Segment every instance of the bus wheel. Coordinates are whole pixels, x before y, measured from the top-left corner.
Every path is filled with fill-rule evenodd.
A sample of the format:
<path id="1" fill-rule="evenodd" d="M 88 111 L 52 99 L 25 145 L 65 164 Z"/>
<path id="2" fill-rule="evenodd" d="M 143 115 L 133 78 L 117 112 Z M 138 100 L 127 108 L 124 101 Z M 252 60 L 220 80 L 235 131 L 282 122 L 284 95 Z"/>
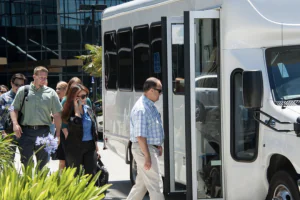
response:
<path id="1" fill-rule="evenodd" d="M 290 174 L 285 171 L 278 171 L 272 178 L 270 183 L 269 190 L 267 198 L 267 200 L 300 200 L 299 190 L 296 184 L 296 181 L 294 180 Z"/>
<path id="2" fill-rule="evenodd" d="M 133 156 L 132 155 L 131 153 L 130 166 L 130 179 L 133 186 L 135 183 L 135 182 L 137 175 L 137 165 L 135 160 Z"/>

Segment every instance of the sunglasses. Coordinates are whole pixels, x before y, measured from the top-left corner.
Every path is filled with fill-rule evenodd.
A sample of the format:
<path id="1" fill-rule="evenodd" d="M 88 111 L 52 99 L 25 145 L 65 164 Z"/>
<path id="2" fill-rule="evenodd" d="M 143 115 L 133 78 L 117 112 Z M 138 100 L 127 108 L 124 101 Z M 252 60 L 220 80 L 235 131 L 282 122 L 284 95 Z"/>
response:
<path id="1" fill-rule="evenodd" d="M 0 93 L 6 93 L 8 91 L 0 91 Z"/>
<path id="2" fill-rule="evenodd" d="M 80 97 L 83 101 L 83 99 L 87 98 L 87 95 L 83 95 L 79 96 L 76 97 Z"/>
<path id="3" fill-rule="evenodd" d="M 12 83 L 17 87 L 20 87 L 25 85 L 23 84 Z"/>
<path id="4" fill-rule="evenodd" d="M 162 90 L 163 89 L 151 88 L 153 89 L 157 91 L 158 91 L 159 94 L 161 94 Z"/>
<path id="5" fill-rule="evenodd" d="M 57 88 L 55 89 L 60 91 L 61 90 L 65 90 L 65 88 Z"/>

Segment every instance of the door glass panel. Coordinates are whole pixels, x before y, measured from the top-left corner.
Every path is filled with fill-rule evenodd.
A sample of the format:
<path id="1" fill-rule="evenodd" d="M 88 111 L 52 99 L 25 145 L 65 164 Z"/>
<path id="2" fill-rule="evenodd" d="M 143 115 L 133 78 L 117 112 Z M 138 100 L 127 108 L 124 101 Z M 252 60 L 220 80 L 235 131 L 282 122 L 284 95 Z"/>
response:
<path id="1" fill-rule="evenodd" d="M 177 191 L 186 190 L 186 165 L 185 158 L 186 160 L 185 145 L 185 121 L 184 112 L 185 114 L 184 105 L 184 58 L 184 37 L 183 32 L 184 28 L 183 24 L 171 24 L 171 34 L 172 38 L 171 43 L 172 43 L 171 48 L 172 56 L 171 54 L 172 64 L 172 75 L 173 91 L 172 95 L 173 103 L 173 115 L 174 145 L 174 175 L 170 175 L 175 177 L 175 179 L 172 187 Z"/>
<path id="2" fill-rule="evenodd" d="M 220 47 L 219 38 L 219 19 L 195 19 L 195 80 L 196 120 L 195 125 L 197 144 L 197 181 L 198 179 L 197 193 L 198 199 L 220 198 L 223 197 L 222 190 L 221 143 L 221 136 L 220 105 L 219 74 L 220 68 L 219 51 Z"/>

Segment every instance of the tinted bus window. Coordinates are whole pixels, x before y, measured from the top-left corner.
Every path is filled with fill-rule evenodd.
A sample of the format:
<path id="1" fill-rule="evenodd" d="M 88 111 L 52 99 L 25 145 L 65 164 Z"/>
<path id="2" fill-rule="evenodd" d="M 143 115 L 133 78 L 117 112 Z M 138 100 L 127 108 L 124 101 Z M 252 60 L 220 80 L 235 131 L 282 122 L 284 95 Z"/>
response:
<path id="1" fill-rule="evenodd" d="M 151 76 L 159 79 L 162 80 L 162 71 L 161 67 L 162 57 L 162 46 L 161 29 L 161 25 L 159 24 L 160 25 L 151 26 L 150 29 L 150 38 L 151 52 L 150 56 L 151 60 L 151 66 L 150 68 L 151 72 Z"/>
<path id="2" fill-rule="evenodd" d="M 134 58 L 134 82 L 135 90 L 141 90 L 143 89 L 143 85 L 145 81 L 150 75 L 150 70 L 149 63 L 150 65 L 149 58 L 149 31 L 148 26 L 143 26 L 145 27 L 140 27 L 134 28 L 133 37 Z"/>
<path id="3" fill-rule="evenodd" d="M 253 114 L 253 110 L 243 107 L 242 84 L 242 72 L 237 72 L 233 74 L 232 85 L 233 93 L 231 98 L 233 103 L 232 106 L 233 119 L 232 120 L 233 124 L 232 125 L 233 133 L 232 131 L 231 148 L 231 153 L 233 158 L 240 161 L 253 161 L 256 159 L 258 151 L 258 130 L 259 126 L 258 122 L 254 119 Z"/>
<path id="4" fill-rule="evenodd" d="M 118 79 L 119 89 L 132 90 L 132 68 L 133 70 L 132 61 L 132 39 L 131 41 L 132 35 L 132 31 L 130 29 L 118 32 L 118 54 L 119 74 Z"/>
<path id="5" fill-rule="evenodd" d="M 117 89 L 117 65 L 116 38 L 116 34 L 115 32 L 111 32 L 109 33 L 105 33 L 104 38 L 104 48 L 105 70 L 106 89 Z"/>

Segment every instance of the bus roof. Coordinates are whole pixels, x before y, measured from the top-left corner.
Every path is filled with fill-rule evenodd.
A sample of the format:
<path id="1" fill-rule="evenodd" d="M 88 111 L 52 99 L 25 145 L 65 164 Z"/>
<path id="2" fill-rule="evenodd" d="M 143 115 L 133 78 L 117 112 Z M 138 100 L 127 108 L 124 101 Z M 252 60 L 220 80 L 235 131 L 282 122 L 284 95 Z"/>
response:
<path id="1" fill-rule="evenodd" d="M 109 17 L 119 13 L 126 12 L 134 10 L 138 8 L 150 6 L 160 3 L 168 2 L 173 0 L 135 0 L 133 1 L 132 1 L 115 6 L 107 8 L 103 13 L 103 18 Z"/>
<path id="2" fill-rule="evenodd" d="M 264 18 L 269 21 L 275 23 L 290 25 L 299 25 L 299 12 L 300 0 L 289 0 L 285 1 L 279 0 L 272 0 L 260 1 L 248 0 L 249 5 L 250 4 L 253 9 Z M 220 6 L 224 3 L 236 4 L 235 0 L 135 0 L 123 4 L 107 8 L 103 13 L 103 18 L 107 18 L 115 15 L 128 12 L 139 9 L 143 9 L 150 8 L 155 5 L 162 4 L 160 5 L 183 1 L 187 4 L 189 4 L 191 8 L 190 10 L 194 10 L 211 8 L 215 7 Z M 247 0 L 241 0 L 242 1 L 247 1 Z"/>
<path id="3" fill-rule="evenodd" d="M 136 0 L 125 3 L 105 9 L 103 13 L 103 18 L 107 18 L 118 14 L 123 13 L 129 12 L 138 9 L 140 9 L 148 7 L 149 8 L 152 6 L 160 4 L 162 5 L 181 1 L 181 2 L 185 1 L 185 3 L 190 5 L 192 7 L 197 7 L 201 2 L 201 8 L 208 8 L 217 7 L 221 5 L 222 0 L 213 0 L 215 1 L 209 0 Z"/>

